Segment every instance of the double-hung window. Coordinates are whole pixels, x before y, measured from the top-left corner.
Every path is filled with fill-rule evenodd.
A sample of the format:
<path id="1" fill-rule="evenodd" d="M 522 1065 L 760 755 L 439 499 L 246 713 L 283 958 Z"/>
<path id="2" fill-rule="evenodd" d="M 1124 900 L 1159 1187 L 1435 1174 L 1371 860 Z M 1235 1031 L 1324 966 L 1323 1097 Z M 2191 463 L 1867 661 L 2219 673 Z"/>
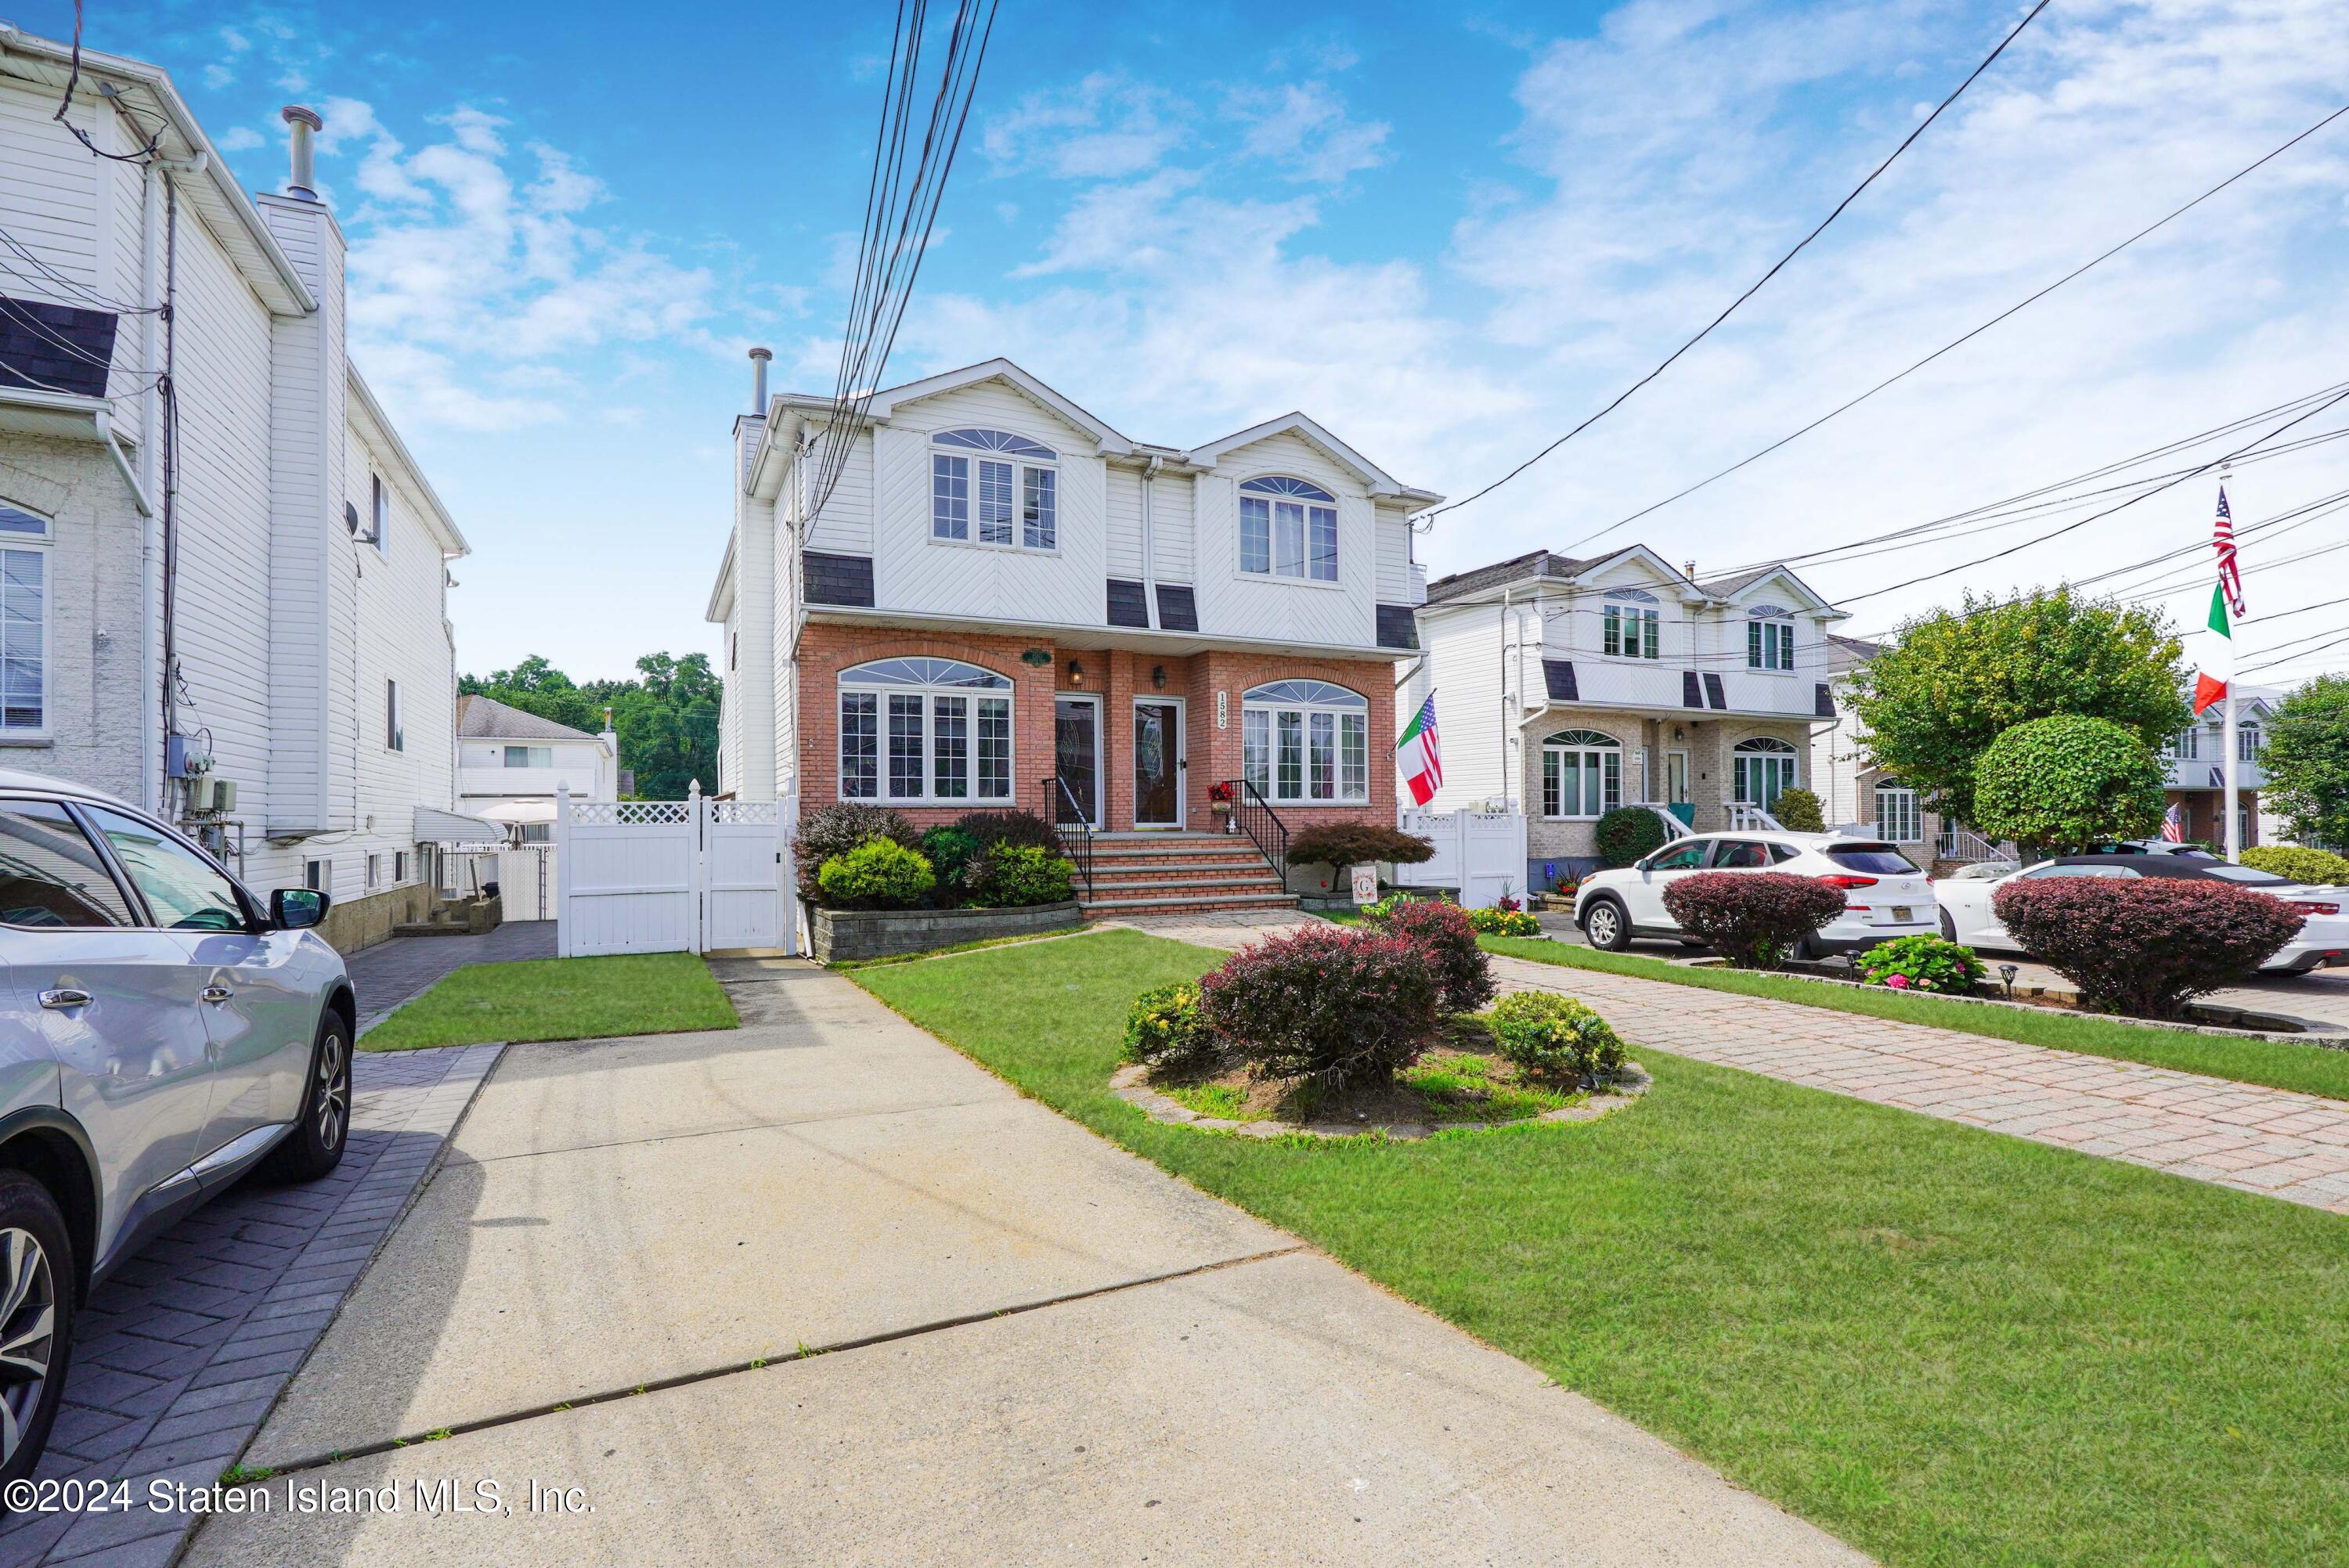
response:
<path id="1" fill-rule="evenodd" d="M 54 537 L 50 519 L 0 499 L 0 739 L 47 738 L 49 728 L 46 678 L 48 619 L 48 547 Z"/>
<path id="2" fill-rule="evenodd" d="M 970 800 L 1005 802 L 1012 799 L 1011 680 L 970 664 L 939 658 L 914 657 L 877 661 L 843 670 L 839 677 L 839 798 L 947 805 Z"/>
<path id="3" fill-rule="evenodd" d="M 2249 762 L 2257 760 L 2262 748 L 2262 738 L 2260 727 L 2255 724 L 2246 724 L 2239 727 L 2237 739 L 2239 761 Z"/>
<path id="4" fill-rule="evenodd" d="M 1578 729 L 1557 732 L 1545 738 L 1542 747 L 1542 778 L 1543 816 L 1555 819 L 1595 819 L 1621 805 L 1622 747 L 1618 740 L 1600 732 Z"/>
<path id="5" fill-rule="evenodd" d="M 1661 660 L 1661 616 L 1652 596 L 1642 590 L 1630 589 L 1609 593 L 1601 609 L 1601 652 L 1605 656 Z"/>
<path id="6" fill-rule="evenodd" d="M 1283 476 L 1268 476 L 1245 480 L 1239 487 L 1239 562 L 1241 572 L 1336 583 L 1339 580 L 1339 535 L 1336 500 L 1329 491 L 1305 481 Z"/>
<path id="7" fill-rule="evenodd" d="M 1881 781 L 1875 786 L 1876 825 L 1881 837 L 1894 843 L 1920 843 L 1923 839 L 1921 809 L 1918 795 L 1914 789 L 1890 781 Z"/>
<path id="8" fill-rule="evenodd" d="M 1312 804 L 1366 804 L 1369 799 L 1369 703 L 1365 697 L 1346 688 L 1318 680 L 1289 680 L 1262 686 L 1245 692 L 1242 704 L 1243 777 L 1268 799 L 1278 802 Z"/>
<path id="9" fill-rule="evenodd" d="M 933 437 L 933 539 L 1046 552 L 1057 549 L 1057 452 L 1028 438 L 999 430 L 969 428 L 936 432 Z"/>
<path id="10" fill-rule="evenodd" d="M 1773 671 L 1792 671 L 1795 667 L 1795 625 L 1789 612 L 1775 606 L 1763 606 L 1748 611 L 1747 667 Z"/>

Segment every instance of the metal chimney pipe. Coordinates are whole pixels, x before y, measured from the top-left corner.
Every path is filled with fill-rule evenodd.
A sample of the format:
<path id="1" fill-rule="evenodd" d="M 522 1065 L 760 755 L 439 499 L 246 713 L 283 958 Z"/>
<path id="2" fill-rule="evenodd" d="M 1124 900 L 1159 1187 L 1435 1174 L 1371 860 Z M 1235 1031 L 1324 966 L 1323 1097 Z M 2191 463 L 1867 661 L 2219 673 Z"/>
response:
<path id="1" fill-rule="evenodd" d="M 764 346 L 753 346 L 749 351 L 749 356 L 754 365 L 754 383 L 753 415 L 764 418 L 768 410 L 768 366 L 772 357 L 771 351 Z"/>
<path id="2" fill-rule="evenodd" d="M 288 105 L 282 109 L 281 117 L 289 127 L 291 171 L 286 194 L 296 199 L 316 201 L 314 135 L 324 127 L 322 119 L 314 109 L 299 105 Z"/>

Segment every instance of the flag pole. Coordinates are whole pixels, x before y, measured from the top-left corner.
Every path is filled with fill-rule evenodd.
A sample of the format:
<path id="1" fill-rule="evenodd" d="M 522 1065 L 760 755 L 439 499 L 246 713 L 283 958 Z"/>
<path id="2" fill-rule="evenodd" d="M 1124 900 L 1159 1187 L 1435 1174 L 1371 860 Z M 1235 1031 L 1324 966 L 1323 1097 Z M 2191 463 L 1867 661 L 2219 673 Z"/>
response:
<path id="1" fill-rule="evenodd" d="M 2222 736 L 2224 789 L 2223 846 L 2228 862 L 2240 863 L 2242 846 L 2238 799 L 2238 727 L 2236 662 L 2230 658 L 2224 700 Z M 2220 469 L 2221 492 L 2229 476 L 2230 464 L 2221 462 Z"/>

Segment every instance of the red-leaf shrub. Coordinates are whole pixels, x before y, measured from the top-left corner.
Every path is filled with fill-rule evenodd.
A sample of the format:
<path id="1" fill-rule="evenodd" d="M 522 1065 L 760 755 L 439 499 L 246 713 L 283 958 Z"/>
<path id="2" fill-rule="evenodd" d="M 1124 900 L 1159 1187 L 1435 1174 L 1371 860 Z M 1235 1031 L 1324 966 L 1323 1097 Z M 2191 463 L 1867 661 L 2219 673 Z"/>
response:
<path id="1" fill-rule="evenodd" d="M 1846 900 L 1839 891 L 1797 874 L 1764 872 L 1719 872 L 1687 875 L 1670 883 L 1662 893 L 1665 908 L 1683 931 L 1716 948 L 1737 967 L 1770 969 L 1783 966 L 1787 951 L 1843 911 Z"/>
<path id="2" fill-rule="evenodd" d="M 1200 981 L 1200 1006 L 1206 1024 L 1263 1078 L 1312 1078 L 1330 1088 L 1390 1080 L 1431 1045 L 1439 1026 L 1441 985 L 1427 946 L 1401 936 L 1316 924 L 1246 948 Z"/>
<path id="3" fill-rule="evenodd" d="M 1290 839 L 1288 858 L 1293 864 L 1320 864 L 1339 867 L 1371 862 L 1421 863 L 1432 859 L 1435 851 L 1430 840 L 1373 824 L 1338 822 L 1308 827 Z"/>
<path id="4" fill-rule="evenodd" d="M 1424 899 L 1407 899 L 1374 908 L 1370 923 L 1387 934 L 1418 943 L 1428 950 L 1442 987 L 1442 1005 L 1450 1011 L 1472 1012 L 1490 1002 L 1495 993 L 1486 957 L 1477 942 L 1477 933 L 1467 913 L 1451 903 Z"/>
<path id="5" fill-rule="evenodd" d="M 2161 1018 L 2179 1017 L 2189 999 L 2246 978 L 2297 934 L 2302 915 L 2274 897 L 2223 882 L 2169 878 L 2064 877 L 2021 880 L 2001 888 L 1992 900 L 1995 914 L 2024 950 L 2077 984 L 2084 1007 Z"/>

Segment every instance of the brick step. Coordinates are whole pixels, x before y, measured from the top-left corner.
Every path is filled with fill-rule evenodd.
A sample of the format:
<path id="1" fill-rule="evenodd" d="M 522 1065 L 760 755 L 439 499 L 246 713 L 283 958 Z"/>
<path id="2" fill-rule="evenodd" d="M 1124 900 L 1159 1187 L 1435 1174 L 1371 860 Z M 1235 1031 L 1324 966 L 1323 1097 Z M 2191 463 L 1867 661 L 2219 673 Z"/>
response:
<path id="1" fill-rule="evenodd" d="M 1284 895 L 1286 889 L 1268 873 L 1250 877 L 1149 879 L 1128 882 L 1105 882 L 1097 876 L 1090 896 L 1101 897 L 1143 895 L 1160 890 L 1176 889 L 1257 893 L 1273 896 Z"/>
<path id="2" fill-rule="evenodd" d="M 1092 834 L 1096 843 L 1212 843 L 1237 841 L 1247 842 L 1244 835 L 1201 831 L 1167 830 L 1101 830 Z"/>
<path id="3" fill-rule="evenodd" d="M 1129 914 L 1172 914 L 1195 910 L 1228 911 L 1252 909 L 1295 909 L 1299 902 L 1295 894 L 1265 893 L 1093 899 L 1081 900 L 1081 912 L 1087 919 Z"/>
<path id="4" fill-rule="evenodd" d="M 1112 868 L 1137 871 L 1153 870 L 1175 873 L 1254 867 L 1270 871 L 1262 856 L 1252 854 L 1159 855 L 1112 854 L 1096 852 L 1092 862 L 1096 869 Z"/>

